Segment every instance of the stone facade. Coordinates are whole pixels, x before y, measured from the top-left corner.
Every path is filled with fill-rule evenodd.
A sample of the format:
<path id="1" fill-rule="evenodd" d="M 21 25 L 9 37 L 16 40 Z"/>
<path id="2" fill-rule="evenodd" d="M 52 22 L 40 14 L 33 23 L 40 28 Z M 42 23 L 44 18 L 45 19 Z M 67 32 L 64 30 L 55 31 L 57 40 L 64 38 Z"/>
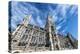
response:
<path id="1" fill-rule="evenodd" d="M 47 19 L 47 21 L 45 27 L 46 28 L 41 28 L 37 26 L 29 24 L 28 21 L 28 19 L 24 19 L 23 23 L 18 26 L 15 31 L 11 34 L 9 32 L 9 52 L 19 53 L 20 52 L 29 52 L 42 51 L 57 50 L 71 49 L 75 49 L 78 48 L 77 45 L 77 40 L 73 39 L 71 34 L 70 36 L 69 34 L 66 36 L 62 35 L 58 33 L 56 33 L 55 24 L 53 24 L 51 18 L 53 18 L 49 15 Z M 26 17 L 29 18 L 31 17 Z"/>

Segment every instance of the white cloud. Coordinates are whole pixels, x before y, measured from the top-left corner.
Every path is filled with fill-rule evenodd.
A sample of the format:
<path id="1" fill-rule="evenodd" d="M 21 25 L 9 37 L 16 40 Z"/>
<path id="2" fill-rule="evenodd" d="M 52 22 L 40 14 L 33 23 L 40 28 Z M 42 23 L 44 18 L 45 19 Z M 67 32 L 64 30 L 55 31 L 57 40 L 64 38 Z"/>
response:
<path id="1" fill-rule="evenodd" d="M 58 25 L 56 28 L 56 30 L 58 30 L 62 27 Z"/>
<path id="2" fill-rule="evenodd" d="M 76 14 L 77 14 L 77 6 L 72 6 L 70 12 L 71 15 Z"/>
<path id="3" fill-rule="evenodd" d="M 58 19 L 59 18 L 55 15 L 53 15 L 53 20 L 55 23 Z"/>
<path id="4" fill-rule="evenodd" d="M 63 33 L 67 32 L 67 27 L 64 27 L 66 28 L 61 31 Z"/>

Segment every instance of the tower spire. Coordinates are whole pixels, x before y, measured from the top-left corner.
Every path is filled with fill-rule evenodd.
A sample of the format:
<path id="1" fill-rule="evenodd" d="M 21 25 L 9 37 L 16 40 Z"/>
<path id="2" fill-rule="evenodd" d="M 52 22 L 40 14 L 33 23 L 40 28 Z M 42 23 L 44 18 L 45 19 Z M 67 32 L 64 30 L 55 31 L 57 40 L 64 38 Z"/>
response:
<path id="1" fill-rule="evenodd" d="M 31 15 L 26 15 L 23 22 L 24 25 L 27 26 L 31 18 Z"/>
<path id="2" fill-rule="evenodd" d="M 56 32 L 56 28 L 54 23 L 54 19 L 53 21 L 52 16 L 50 12 L 49 13 L 47 18 L 47 22 L 45 27 L 47 32 L 49 36 L 49 40 L 51 49 L 52 50 L 60 49 L 60 42 L 58 36 Z"/>
<path id="3" fill-rule="evenodd" d="M 49 39 L 51 50 L 54 50 L 53 42 L 52 37 L 52 32 L 51 34 L 52 30 L 52 16 L 50 15 L 50 11 L 47 17 L 47 22 L 45 26 L 45 28 L 49 36 Z"/>
<path id="4" fill-rule="evenodd" d="M 32 15 L 26 15 L 23 22 L 21 23 L 25 25 L 23 26 L 27 26 L 30 20 L 31 16 Z M 20 29 L 21 25 L 20 24 L 12 34 L 12 35 L 16 35 L 14 34 Z"/>

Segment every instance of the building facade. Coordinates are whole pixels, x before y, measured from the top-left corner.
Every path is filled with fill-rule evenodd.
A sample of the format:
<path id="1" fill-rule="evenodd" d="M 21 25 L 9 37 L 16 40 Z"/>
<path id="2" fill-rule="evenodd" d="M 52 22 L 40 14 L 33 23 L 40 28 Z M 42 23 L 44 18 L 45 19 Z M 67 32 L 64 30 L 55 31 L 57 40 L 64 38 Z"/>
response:
<path id="1" fill-rule="evenodd" d="M 33 52 L 38 51 L 47 51 L 58 50 L 73 49 L 77 49 L 78 47 L 77 46 L 78 44 L 77 43 L 78 41 L 71 37 L 73 36 L 68 33 L 67 36 L 62 35 L 56 32 L 56 30 L 54 22 L 52 20 L 52 16 L 50 15 L 48 15 L 47 20 L 45 27 L 46 28 L 42 28 L 34 25 L 29 24 L 29 21 L 31 17 L 29 14 L 25 19 L 24 17 L 23 23 L 18 26 L 15 31 L 11 34 L 9 32 L 9 52 L 19 53 L 20 52 L 31 52 L 35 51 Z"/>

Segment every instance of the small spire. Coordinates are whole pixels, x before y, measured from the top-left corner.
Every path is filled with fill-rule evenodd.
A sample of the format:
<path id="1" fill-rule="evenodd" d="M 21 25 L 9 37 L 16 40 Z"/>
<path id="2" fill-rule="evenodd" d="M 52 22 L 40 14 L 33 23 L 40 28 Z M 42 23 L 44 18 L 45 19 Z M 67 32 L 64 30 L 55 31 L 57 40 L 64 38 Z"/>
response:
<path id="1" fill-rule="evenodd" d="M 28 25 L 32 15 L 26 15 L 23 21 L 23 23 L 26 27 Z"/>
<path id="2" fill-rule="evenodd" d="M 28 20 L 31 16 L 32 15 L 27 15 L 23 18 L 26 20 Z"/>

